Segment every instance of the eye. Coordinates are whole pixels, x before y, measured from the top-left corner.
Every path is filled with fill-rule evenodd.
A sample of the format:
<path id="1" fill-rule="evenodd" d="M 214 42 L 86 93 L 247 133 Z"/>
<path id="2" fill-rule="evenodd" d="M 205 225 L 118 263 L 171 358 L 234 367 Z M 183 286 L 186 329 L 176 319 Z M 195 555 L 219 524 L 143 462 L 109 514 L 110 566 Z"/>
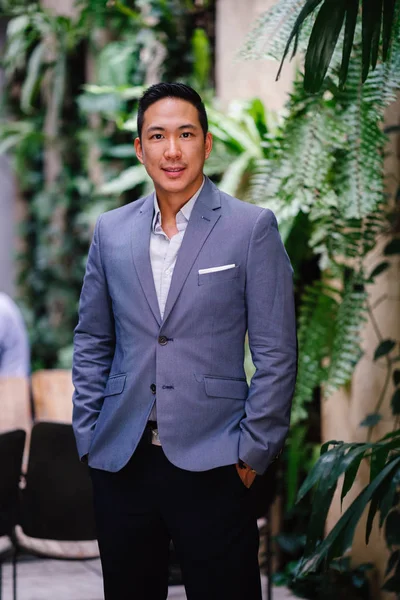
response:
<path id="1" fill-rule="evenodd" d="M 163 138 L 162 134 L 158 133 L 154 134 L 153 134 L 150 139 L 154 139 L 159 140 Z"/>
<path id="2" fill-rule="evenodd" d="M 184 139 L 188 139 L 188 138 L 193 136 L 194 135 L 190 132 L 184 132 L 181 134 Z"/>

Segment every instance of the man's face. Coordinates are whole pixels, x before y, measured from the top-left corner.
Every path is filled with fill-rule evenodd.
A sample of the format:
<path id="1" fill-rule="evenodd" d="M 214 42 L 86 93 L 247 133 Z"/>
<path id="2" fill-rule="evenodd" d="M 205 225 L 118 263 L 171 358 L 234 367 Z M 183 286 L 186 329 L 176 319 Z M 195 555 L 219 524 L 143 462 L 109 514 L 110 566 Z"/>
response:
<path id="1" fill-rule="evenodd" d="M 200 186 L 202 181 L 204 163 L 210 154 L 212 147 L 212 137 L 209 132 L 205 137 L 201 127 L 197 109 L 190 103 L 184 100 L 175 98 L 164 98 L 151 105 L 145 112 L 141 138 L 135 138 L 135 148 L 139 160 L 145 167 L 155 186 L 157 193 L 163 193 L 187 196 L 187 200 L 195 193 Z"/>

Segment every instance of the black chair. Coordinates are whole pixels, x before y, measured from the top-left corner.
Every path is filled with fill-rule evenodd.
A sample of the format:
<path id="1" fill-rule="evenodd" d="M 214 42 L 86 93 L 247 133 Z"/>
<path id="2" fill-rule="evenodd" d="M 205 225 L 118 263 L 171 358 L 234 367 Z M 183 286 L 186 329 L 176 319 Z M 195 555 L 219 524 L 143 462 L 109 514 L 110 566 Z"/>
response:
<path id="1" fill-rule="evenodd" d="M 0 537 L 6 536 L 11 539 L 14 527 L 18 519 L 18 507 L 19 485 L 26 434 L 24 430 L 14 430 L 0 434 Z M 14 596 L 16 587 L 16 552 L 13 546 L 11 550 L 13 558 L 13 582 Z M 0 600 L 2 597 L 2 561 L 9 556 L 10 551 L 6 551 L 0 558 Z"/>
<path id="2" fill-rule="evenodd" d="M 32 430 L 25 487 L 21 490 L 19 524 L 24 535 L 42 540 L 65 541 L 96 541 L 96 535 L 92 499 L 92 488 L 87 466 L 79 461 L 72 426 L 68 424 L 40 422 L 34 425 Z M 50 556 L 48 554 L 25 548 L 17 535 L 15 541 L 18 551 L 26 551 L 43 556 Z"/>

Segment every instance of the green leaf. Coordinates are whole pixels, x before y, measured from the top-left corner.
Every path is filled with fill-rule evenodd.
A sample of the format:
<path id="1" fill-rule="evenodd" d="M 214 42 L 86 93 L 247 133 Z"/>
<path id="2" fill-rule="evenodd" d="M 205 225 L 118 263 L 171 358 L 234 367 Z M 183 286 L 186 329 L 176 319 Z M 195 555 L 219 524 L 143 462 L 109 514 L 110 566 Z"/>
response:
<path id="1" fill-rule="evenodd" d="M 326 442 L 323 444 L 322 444 L 320 452 L 321 456 L 327 452 L 329 451 L 331 445 L 335 446 L 343 444 L 343 442 L 334 440 L 329 440 L 331 441 Z"/>
<path id="2" fill-rule="evenodd" d="M 395 386 L 398 386 L 400 383 L 400 371 L 399 369 L 395 369 L 393 373 L 393 382 Z"/>
<path id="3" fill-rule="evenodd" d="M 361 422 L 360 421 L 360 426 L 365 427 L 372 427 L 376 426 L 378 422 L 382 419 L 382 415 L 378 413 L 372 413 L 367 415 L 365 419 Z"/>
<path id="4" fill-rule="evenodd" d="M 375 493 L 379 490 L 380 485 L 388 478 L 392 477 L 392 472 L 397 469 L 400 463 L 400 457 L 397 457 L 387 465 L 377 477 L 359 495 L 345 512 L 335 526 L 324 540 L 311 555 L 303 558 L 297 571 L 297 576 L 302 576 L 311 571 L 315 571 L 324 560 L 329 562 L 337 556 L 341 556 L 347 551 L 351 544 L 356 526 L 364 511 L 366 506 Z"/>
<path id="5" fill-rule="evenodd" d="M 148 176 L 143 165 L 136 165 L 123 171 L 115 178 L 99 187 L 98 193 L 104 195 L 118 195 L 134 187 L 147 181 L 148 180 Z"/>
<path id="6" fill-rule="evenodd" d="M 391 402 L 391 407 L 393 415 L 399 415 L 400 413 L 400 389 L 396 389 L 392 397 Z"/>
<path id="7" fill-rule="evenodd" d="M 321 455 L 317 462 L 308 475 L 302 485 L 298 493 L 297 499 L 297 503 L 301 501 L 304 496 L 310 491 L 312 487 L 324 477 L 324 474 L 330 471 L 332 467 L 336 462 L 336 453 L 339 452 L 342 456 L 345 444 L 341 443 L 333 449 Z"/>
<path id="8" fill-rule="evenodd" d="M 385 271 L 390 267 L 390 263 L 387 261 L 383 261 L 385 262 L 380 263 L 374 268 L 369 277 L 369 279 L 373 279 Z"/>
<path id="9" fill-rule="evenodd" d="M 93 113 L 100 112 L 114 114 L 118 112 L 121 109 L 122 103 L 121 99 L 114 93 L 97 94 L 91 93 L 85 93 L 78 96 L 77 101 L 80 110 L 84 113 Z"/>
<path id="10" fill-rule="evenodd" d="M 211 54 L 210 43 L 207 34 L 203 28 L 196 28 L 194 31 L 191 42 L 194 61 L 193 67 L 195 80 L 199 88 L 199 92 L 207 87 L 207 85 L 209 78 L 211 66 Z"/>
<path id="11" fill-rule="evenodd" d="M 384 356 L 390 353 L 396 345 L 396 342 L 392 340 L 388 339 L 387 340 L 383 340 L 379 345 L 375 351 L 374 356 L 374 362 L 383 356 Z"/>
<path id="12" fill-rule="evenodd" d="M 391 256 L 396 254 L 400 254 L 400 238 L 395 238 L 397 239 L 394 239 L 385 246 L 384 251 L 384 255 L 387 256 Z"/>
<path id="13" fill-rule="evenodd" d="M 385 525 L 385 536 L 386 542 L 389 547 L 398 546 L 400 545 L 400 511 L 394 510 L 388 514 Z"/>
<path id="14" fill-rule="evenodd" d="M 396 0 L 384 0 L 383 5 L 383 23 L 382 44 L 382 48 L 383 60 L 386 61 L 388 56 L 388 53 L 392 37 L 393 37 L 394 25 L 395 10 Z"/>
<path id="15" fill-rule="evenodd" d="M 400 478 L 400 469 L 395 474 L 391 481 L 388 481 L 389 485 L 381 496 L 380 505 L 380 518 L 379 527 L 382 528 L 384 522 L 388 514 L 394 505 L 397 488 Z"/>
<path id="16" fill-rule="evenodd" d="M 357 453 L 347 469 L 345 473 L 341 494 L 341 506 L 344 498 L 350 490 L 354 482 L 360 465 L 364 457 L 365 449 L 361 448 L 360 452 Z"/>
<path id="17" fill-rule="evenodd" d="M 373 522 L 379 505 L 379 497 L 375 496 L 371 499 L 367 520 L 365 535 L 365 541 L 368 545 L 370 536 L 372 529 Z"/>
<path id="18" fill-rule="evenodd" d="M 363 0 L 362 23 L 362 60 L 363 64 L 362 73 L 362 79 L 363 83 L 366 81 L 371 63 L 371 53 L 375 51 L 373 44 L 375 44 L 376 36 L 378 36 L 378 43 L 379 41 L 379 34 L 381 22 L 382 0 Z M 377 29 L 379 30 L 377 34 Z"/>
<path id="19" fill-rule="evenodd" d="M 397 597 L 398 597 L 398 593 L 400 588 L 400 572 L 396 572 L 396 574 L 385 582 L 381 589 L 383 590 L 383 591 L 396 593 Z M 400 571 L 400 569 L 397 569 L 397 571 Z"/>
<path id="20" fill-rule="evenodd" d="M 372 452 L 370 460 L 370 483 L 374 480 L 384 467 L 386 463 L 390 450 L 390 443 L 382 448 L 378 447 L 375 451 L 375 447 Z M 371 500 L 367 521 L 365 539 L 368 545 L 373 523 L 376 512 L 379 507 L 382 496 L 375 495 Z M 383 489 L 383 496 L 385 496 L 386 491 L 390 486 L 390 480 L 386 484 L 386 490 Z M 381 487 L 384 488 L 385 484 Z"/>
<path id="21" fill-rule="evenodd" d="M 344 38 L 342 60 L 339 77 L 341 87 L 343 87 L 347 77 L 350 58 L 353 46 L 355 32 L 359 7 L 359 0 L 354 0 L 349 2 L 346 8 L 346 17 Z"/>
<path id="22" fill-rule="evenodd" d="M 343 25 L 346 13 L 346 0 L 326 0 L 320 9 L 314 24 L 307 49 L 305 60 L 305 66 L 304 87 L 306 91 L 314 93 L 318 92 L 323 82 L 338 40 L 339 35 Z"/>
<path id="23" fill-rule="evenodd" d="M 0 156 L 4 154 L 19 143 L 21 140 L 23 136 L 19 134 L 15 134 L 13 135 L 9 135 L 2 140 L 0 142 Z"/>
<path id="24" fill-rule="evenodd" d="M 251 155 L 247 152 L 243 152 L 239 157 L 234 160 L 224 173 L 223 177 L 218 186 L 222 191 L 236 197 L 244 174 L 245 173 L 251 159 Z"/>
<path id="25" fill-rule="evenodd" d="M 376 68 L 377 60 L 378 60 L 380 37 L 382 20 L 382 16 L 383 6 L 382 4 L 383 0 L 374 0 L 373 7 L 374 5 L 375 17 L 374 28 L 372 37 L 371 46 L 371 66 L 373 70 Z"/>
<path id="26" fill-rule="evenodd" d="M 394 568 L 399 561 L 400 559 L 400 550 L 397 550 L 393 552 L 389 558 L 386 569 L 385 576 L 389 575 L 389 574 Z"/>
<path id="27" fill-rule="evenodd" d="M 321 474 L 319 481 L 314 494 L 311 514 L 307 530 L 307 541 L 305 550 L 305 554 L 309 554 L 314 549 L 318 542 L 323 536 L 326 519 L 336 488 L 338 479 L 342 470 L 342 459 L 344 455 L 344 445 L 336 448 L 332 451 L 323 455 L 323 459 L 329 457 L 334 459 L 329 463 L 325 460 L 325 468 Z"/>
<path id="28" fill-rule="evenodd" d="M 21 90 L 21 101 L 20 99 L 21 110 L 26 113 L 31 113 L 33 108 L 32 104 L 35 93 L 39 87 L 40 68 L 41 68 L 45 47 L 44 43 L 39 43 L 32 52 L 27 67 L 27 74 Z"/>
<path id="29" fill-rule="evenodd" d="M 276 79 L 277 81 L 279 78 L 282 70 L 283 64 L 288 53 L 292 40 L 295 39 L 294 49 L 292 55 L 292 59 L 297 49 L 297 41 L 300 31 L 302 25 L 306 19 L 318 6 L 323 0 L 307 0 L 298 16 L 296 21 L 290 34 L 285 48 L 281 62 Z"/>
<path id="30" fill-rule="evenodd" d="M 106 149 L 103 153 L 104 156 L 108 156 L 116 158 L 128 158 L 135 157 L 136 153 L 133 144 L 120 144 Z"/>

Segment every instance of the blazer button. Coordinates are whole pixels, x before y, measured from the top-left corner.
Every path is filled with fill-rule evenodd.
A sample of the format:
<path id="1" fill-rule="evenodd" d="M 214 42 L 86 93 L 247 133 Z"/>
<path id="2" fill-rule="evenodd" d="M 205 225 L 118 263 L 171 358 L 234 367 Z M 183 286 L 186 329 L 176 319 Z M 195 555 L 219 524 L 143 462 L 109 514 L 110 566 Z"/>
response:
<path id="1" fill-rule="evenodd" d="M 165 336 L 160 336 L 158 339 L 158 343 L 163 346 L 167 345 L 168 341 L 168 338 Z"/>
<path id="2" fill-rule="evenodd" d="M 153 382 L 150 386 L 150 387 L 152 394 L 156 394 L 156 386 Z"/>

